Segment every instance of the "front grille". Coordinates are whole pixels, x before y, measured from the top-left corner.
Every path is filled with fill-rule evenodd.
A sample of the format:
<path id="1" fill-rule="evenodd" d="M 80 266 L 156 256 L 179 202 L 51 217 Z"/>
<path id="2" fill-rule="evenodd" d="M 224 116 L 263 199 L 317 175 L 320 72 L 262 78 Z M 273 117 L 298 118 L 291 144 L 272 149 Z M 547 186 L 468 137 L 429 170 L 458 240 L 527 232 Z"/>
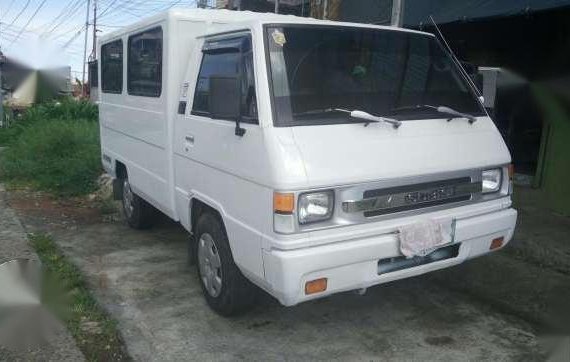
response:
<path id="1" fill-rule="evenodd" d="M 343 203 L 343 211 L 348 213 L 357 212 L 362 212 L 365 217 L 371 217 L 447 204 L 471 200 L 474 194 L 481 192 L 481 182 L 472 182 L 470 177 L 457 178 L 417 184 L 370 190 L 366 190 L 363 194 L 363 199 L 358 201 L 348 201 Z"/>

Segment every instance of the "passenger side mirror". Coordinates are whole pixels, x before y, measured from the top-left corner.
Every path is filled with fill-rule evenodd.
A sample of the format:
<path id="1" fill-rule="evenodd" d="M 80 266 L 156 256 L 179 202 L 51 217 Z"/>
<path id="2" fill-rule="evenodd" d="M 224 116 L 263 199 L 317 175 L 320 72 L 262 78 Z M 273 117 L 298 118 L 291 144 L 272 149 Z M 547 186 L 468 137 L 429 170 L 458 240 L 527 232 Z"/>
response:
<path id="1" fill-rule="evenodd" d="M 239 77 L 223 76 L 211 75 L 209 83 L 209 107 L 211 118 L 218 119 L 235 120 L 236 122 L 235 134 L 240 137 L 244 135 L 246 130 L 240 127 L 241 115 L 241 85 Z"/>

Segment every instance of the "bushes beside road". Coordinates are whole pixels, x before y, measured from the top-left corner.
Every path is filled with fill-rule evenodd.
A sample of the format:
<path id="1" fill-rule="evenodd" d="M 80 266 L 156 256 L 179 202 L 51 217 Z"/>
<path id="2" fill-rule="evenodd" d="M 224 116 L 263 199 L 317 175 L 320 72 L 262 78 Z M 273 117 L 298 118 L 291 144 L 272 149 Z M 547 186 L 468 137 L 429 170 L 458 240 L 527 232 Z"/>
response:
<path id="1" fill-rule="evenodd" d="M 49 191 L 62 196 L 82 195 L 96 190 L 96 179 L 101 173 L 99 134 L 97 119 L 97 107 L 89 102 L 69 99 L 61 102 L 41 104 L 31 108 L 9 128 L 0 130 L 0 142 L 9 147 L 0 156 L 0 177 L 7 182 L 29 184 L 41 190 Z"/>

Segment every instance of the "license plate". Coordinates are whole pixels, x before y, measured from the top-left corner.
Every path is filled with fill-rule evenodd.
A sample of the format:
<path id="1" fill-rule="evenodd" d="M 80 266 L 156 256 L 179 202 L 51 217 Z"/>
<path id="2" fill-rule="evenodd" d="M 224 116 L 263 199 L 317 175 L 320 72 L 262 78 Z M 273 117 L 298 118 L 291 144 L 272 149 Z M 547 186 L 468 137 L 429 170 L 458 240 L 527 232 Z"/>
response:
<path id="1" fill-rule="evenodd" d="M 403 255 L 407 257 L 420 256 L 425 256 L 439 248 L 450 244 L 454 242 L 455 226 L 455 219 L 445 222 L 430 220 L 426 220 L 403 226 L 399 228 L 400 250 Z"/>

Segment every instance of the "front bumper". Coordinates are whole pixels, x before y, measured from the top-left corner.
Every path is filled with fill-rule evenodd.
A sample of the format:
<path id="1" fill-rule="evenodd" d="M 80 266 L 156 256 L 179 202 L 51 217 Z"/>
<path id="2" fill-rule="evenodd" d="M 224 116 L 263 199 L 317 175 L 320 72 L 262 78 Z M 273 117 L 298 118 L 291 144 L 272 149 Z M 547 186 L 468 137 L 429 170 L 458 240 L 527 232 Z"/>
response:
<path id="1" fill-rule="evenodd" d="M 266 280 L 269 286 L 268 291 L 284 305 L 289 306 L 305 301 L 344 291 L 366 288 L 375 285 L 422 274 L 456 265 L 464 261 L 490 252 L 490 246 L 493 239 L 503 237 L 503 246 L 511 240 L 516 223 L 517 211 L 511 208 L 505 208 L 473 216 L 456 217 L 455 243 L 460 245 L 457 256 L 427 264 L 415 266 L 401 270 L 378 274 L 378 261 L 382 259 L 400 257 L 399 244 L 397 233 L 393 232 L 353 238 L 349 240 L 291 250 L 270 249 L 263 251 L 263 256 Z M 305 282 L 326 277 L 328 281 L 326 291 L 310 295 L 304 295 Z M 428 215 L 428 217 L 445 217 L 449 215 Z"/>

